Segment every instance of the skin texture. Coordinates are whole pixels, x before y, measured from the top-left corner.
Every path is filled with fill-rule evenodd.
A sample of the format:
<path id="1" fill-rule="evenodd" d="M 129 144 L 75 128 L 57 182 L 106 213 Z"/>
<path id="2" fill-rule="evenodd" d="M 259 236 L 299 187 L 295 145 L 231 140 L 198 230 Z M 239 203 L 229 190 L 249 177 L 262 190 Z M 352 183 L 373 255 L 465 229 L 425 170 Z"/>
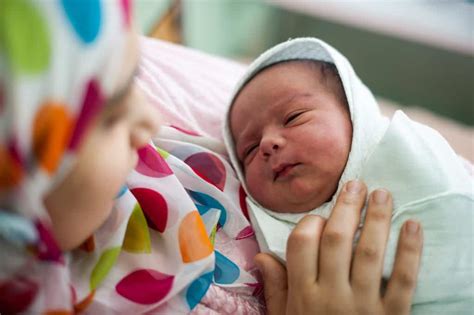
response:
<path id="1" fill-rule="evenodd" d="M 147 103 L 141 91 L 135 85 L 133 79 L 137 67 L 138 55 L 137 37 L 134 33 L 130 33 L 126 59 L 117 78 L 116 89 L 114 95 L 118 97 L 113 103 L 107 104 L 91 124 L 87 133 L 83 139 L 77 155 L 76 163 L 66 177 L 48 193 L 45 199 L 45 204 L 52 220 L 53 232 L 62 250 L 70 250 L 78 246 L 103 223 L 110 213 L 114 198 L 124 183 L 127 176 L 135 166 L 138 158 L 137 150 L 147 144 L 153 135 L 158 131 L 159 123 L 159 115 L 156 109 Z"/>
<path id="2" fill-rule="evenodd" d="M 384 294 L 380 293 L 384 254 L 389 233 L 392 208 L 392 197 L 386 190 L 376 190 L 369 196 L 366 220 L 362 230 L 361 238 L 352 257 L 353 237 L 359 223 L 360 213 L 366 200 L 367 188 L 362 182 L 352 181 L 347 184 L 339 195 L 335 206 L 327 223 L 320 216 L 308 215 L 300 221 L 290 235 L 287 246 L 287 264 L 286 268 L 268 254 L 257 254 L 255 261 L 263 275 L 264 283 L 264 291 L 268 315 L 285 314 L 380 314 L 401 315 L 410 313 L 412 299 L 414 294 L 422 249 L 423 235 L 421 226 L 415 221 L 408 220 L 401 229 L 393 271 Z"/>
<path id="3" fill-rule="evenodd" d="M 305 212 L 315 208 L 330 200 L 336 191 L 350 152 L 352 136 L 352 126 L 347 107 L 344 102 L 343 91 L 334 75 L 323 74 L 319 65 L 310 66 L 307 62 L 293 61 L 271 66 L 255 76 L 242 90 L 234 102 L 230 119 L 231 130 L 236 146 L 237 154 L 243 168 L 248 190 L 255 200 L 265 207 L 277 212 Z"/>

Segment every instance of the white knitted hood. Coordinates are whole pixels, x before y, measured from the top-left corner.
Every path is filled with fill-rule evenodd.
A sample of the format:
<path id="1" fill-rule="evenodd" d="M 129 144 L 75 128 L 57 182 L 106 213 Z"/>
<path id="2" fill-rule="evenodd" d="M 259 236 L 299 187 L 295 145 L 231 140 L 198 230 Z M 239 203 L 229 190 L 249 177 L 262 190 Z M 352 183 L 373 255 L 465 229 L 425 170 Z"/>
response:
<path id="1" fill-rule="evenodd" d="M 345 182 L 359 177 L 362 165 L 382 137 L 388 125 L 388 120 L 381 115 L 377 104 L 372 94 L 356 75 L 351 65 L 345 57 L 335 49 L 321 40 L 314 38 L 298 38 L 280 44 L 266 51 L 251 64 L 243 77 L 237 85 L 232 96 L 225 120 L 224 138 L 230 159 L 247 194 L 247 203 L 249 207 L 250 216 L 260 245 L 263 251 L 270 251 L 283 259 L 287 236 L 293 227 L 306 213 L 277 213 L 265 208 L 253 199 L 248 193 L 242 168 L 238 160 L 235 148 L 235 144 L 230 131 L 229 114 L 234 100 L 242 88 L 258 73 L 263 69 L 280 62 L 303 59 L 327 62 L 335 65 L 341 79 L 347 100 L 353 127 L 352 145 L 347 164 L 339 182 L 337 192 L 339 192 Z M 308 209 L 308 213 L 317 214 L 327 218 L 334 204 L 334 199 L 315 209 Z"/>

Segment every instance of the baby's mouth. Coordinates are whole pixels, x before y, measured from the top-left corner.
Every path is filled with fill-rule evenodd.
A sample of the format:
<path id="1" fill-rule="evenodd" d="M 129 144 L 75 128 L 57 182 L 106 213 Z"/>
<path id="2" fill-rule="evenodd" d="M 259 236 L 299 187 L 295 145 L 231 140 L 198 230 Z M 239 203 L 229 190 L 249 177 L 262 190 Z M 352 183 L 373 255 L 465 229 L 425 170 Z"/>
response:
<path id="1" fill-rule="evenodd" d="M 294 167 L 300 164 L 301 163 L 284 163 L 282 164 L 281 164 L 277 167 L 273 169 L 274 176 L 273 180 L 275 181 L 278 179 L 282 179 L 288 176 Z"/>

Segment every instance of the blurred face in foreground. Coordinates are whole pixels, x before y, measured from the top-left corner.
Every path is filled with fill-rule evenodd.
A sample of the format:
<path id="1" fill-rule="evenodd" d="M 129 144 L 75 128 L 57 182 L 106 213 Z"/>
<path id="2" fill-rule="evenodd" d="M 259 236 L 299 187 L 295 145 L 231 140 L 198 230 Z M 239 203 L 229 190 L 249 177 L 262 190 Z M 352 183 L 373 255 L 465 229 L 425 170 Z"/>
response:
<path id="1" fill-rule="evenodd" d="M 135 166 L 138 160 L 137 150 L 147 144 L 158 129 L 159 123 L 159 113 L 146 100 L 134 82 L 138 61 L 137 35 L 130 31 L 126 58 L 121 72 L 118 77 L 115 91 L 90 126 L 88 131 L 83 140 L 79 149 L 76 163 L 63 181 L 58 184 L 45 198 L 46 207 L 50 213 L 59 212 L 70 212 L 93 213 L 96 218 L 94 226 L 90 226 L 91 232 L 98 228 L 109 214 L 115 198 L 121 187 L 125 182 L 127 176 Z M 62 235 L 83 233 L 79 231 L 69 231 L 56 230 L 56 237 L 61 240 L 65 239 Z M 60 229 L 62 222 L 55 222 L 55 229 Z M 68 248 L 78 244 L 68 244 Z M 82 225 L 77 224 L 79 230 Z"/>

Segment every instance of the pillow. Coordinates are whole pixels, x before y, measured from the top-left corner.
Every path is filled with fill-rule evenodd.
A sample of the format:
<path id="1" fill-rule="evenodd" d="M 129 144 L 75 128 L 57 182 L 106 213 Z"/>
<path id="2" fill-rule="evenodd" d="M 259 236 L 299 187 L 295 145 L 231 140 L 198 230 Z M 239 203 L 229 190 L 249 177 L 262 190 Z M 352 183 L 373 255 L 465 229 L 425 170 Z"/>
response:
<path id="1" fill-rule="evenodd" d="M 142 37 L 140 41 L 141 49 L 141 57 L 137 82 L 144 92 L 148 100 L 160 110 L 164 124 L 189 133 L 210 137 L 222 141 L 222 125 L 231 92 L 238 80 L 243 74 L 245 66 L 230 60 L 206 54 L 189 48 L 150 38 Z"/>

